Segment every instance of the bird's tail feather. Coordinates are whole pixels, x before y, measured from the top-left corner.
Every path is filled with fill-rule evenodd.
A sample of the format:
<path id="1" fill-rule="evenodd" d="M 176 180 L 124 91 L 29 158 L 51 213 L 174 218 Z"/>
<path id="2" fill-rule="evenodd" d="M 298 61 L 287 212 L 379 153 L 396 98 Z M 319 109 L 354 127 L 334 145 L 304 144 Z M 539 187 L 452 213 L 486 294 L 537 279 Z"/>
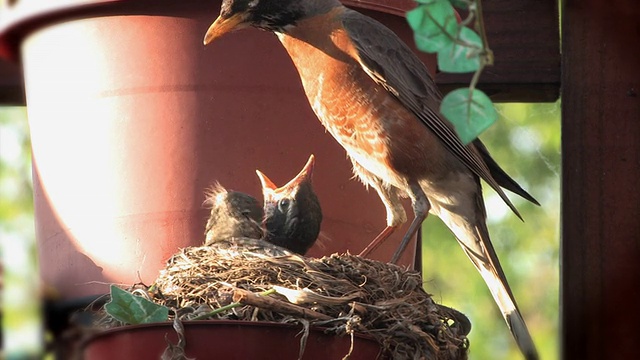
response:
<path id="1" fill-rule="evenodd" d="M 486 164 L 491 175 L 500 186 L 510 191 L 539 206 L 541 204 L 531 195 L 525 190 L 512 178 L 506 173 L 492 157 L 489 152 L 480 139 L 476 139 L 473 143 L 478 150 L 480 155 Z"/>
<path id="2" fill-rule="evenodd" d="M 488 287 L 521 351 L 527 360 L 538 360 L 538 355 L 536 349 L 525 322 L 518 308 L 511 290 L 489 237 L 488 231 L 483 219 L 474 226 L 458 215 L 449 212 L 448 216 L 441 216 L 447 225 L 454 233 L 464 251 L 480 273 Z"/>

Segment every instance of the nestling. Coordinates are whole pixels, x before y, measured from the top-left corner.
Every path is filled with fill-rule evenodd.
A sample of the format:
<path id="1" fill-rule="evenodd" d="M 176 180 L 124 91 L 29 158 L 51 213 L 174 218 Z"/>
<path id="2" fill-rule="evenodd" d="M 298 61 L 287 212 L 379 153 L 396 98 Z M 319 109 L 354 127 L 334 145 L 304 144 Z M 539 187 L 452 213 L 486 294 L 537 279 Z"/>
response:
<path id="1" fill-rule="evenodd" d="M 286 248 L 303 256 L 317 240 L 322 220 L 322 213 L 319 201 L 312 187 L 311 181 L 315 160 L 312 154 L 303 169 L 290 181 L 279 189 L 268 177 L 258 170 L 256 172 L 261 181 L 264 200 L 263 208 L 265 215 L 264 222 L 266 230 L 266 240 L 272 243 Z"/>
<path id="2" fill-rule="evenodd" d="M 205 228 L 205 245 L 210 245 L 218 241 L 244 237 L 248 238 L 259 239 L 263 237 L 264 233 L 262 228 L 263 214 L 263 210 L 258 201 L 253 197 L 244 193 L 225 189 L 225 188 L 217 182 L 207 193 L 205 204 L 211 207 L 211 212 Z"/>

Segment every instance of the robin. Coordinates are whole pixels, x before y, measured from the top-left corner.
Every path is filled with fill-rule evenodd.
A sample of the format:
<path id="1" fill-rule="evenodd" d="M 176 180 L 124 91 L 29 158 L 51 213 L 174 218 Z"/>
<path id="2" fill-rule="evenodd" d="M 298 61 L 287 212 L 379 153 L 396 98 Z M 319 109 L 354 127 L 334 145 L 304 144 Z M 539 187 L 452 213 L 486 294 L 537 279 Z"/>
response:
<path id="1" fill-rule="evenodd" d="M 264 221 L 266 232 L 266 240 L 274 244 L 281 246 L 299 254 L 304 255 L 317 239 L 319 234 L 322 217 L 322 213 L 318 198 L 313 190 L 311 182 L 312 174 L 315 161 L 312 154 L 303 169 L 291 180 L 285 185 L 279 188 L 265 175 L 258 170 L 256 172 L 261 181 L 264 200 L 263 209 L 265 214 Z"/>
<path id="2" fill-rule="evenodd" d="M 263 215 L 264 213 L 258 201 L 250 195 L 237 191 L 227 190 L 217 182 L 207 193 L 205 204 L 211 207 L 211 212 L 205 228 L 205 245 L 209 246 L 217 242 L 234 238 L 246 238 L 261 239 L 264 234 L 262 227 Z"/>
<path id="3" fill-rule="evenodd" d="M 500 187 L 509 190 L 537 204 L 535 200 L 500 168 L 479 140 L 467 145 L 461 142 L 452 125 L 438 113 L 441 96 L 425 65 L 392 31 L 373 19 L 345 7 L 337 0 L 224 0 L 218 17 L 208 30 L 204 39 L 205 45 L 229 32 L 250 26 L 275 33 L 290 56 L 299 73 L 305 93 L 315 113 L 325 127 L 346 151 L 353 164 L 354 172 L 365 184 L 375 189 L 385 206 L 387 214 L 387 226 L 361 254 L 365 256 L 408 219 L 399 198 L 407 196 L 411 199 L 414 218 L 390 262 L 397 261 L 429 212 L 439 216 L 455 235 L 464 251 L 485 280 L 521 351 L 527 359 L 538 359 L 537 352 L 491 243 L 485 221 L 486 215 L 479 179 L 485 180 L 520 218 L 519 213 Z"/>

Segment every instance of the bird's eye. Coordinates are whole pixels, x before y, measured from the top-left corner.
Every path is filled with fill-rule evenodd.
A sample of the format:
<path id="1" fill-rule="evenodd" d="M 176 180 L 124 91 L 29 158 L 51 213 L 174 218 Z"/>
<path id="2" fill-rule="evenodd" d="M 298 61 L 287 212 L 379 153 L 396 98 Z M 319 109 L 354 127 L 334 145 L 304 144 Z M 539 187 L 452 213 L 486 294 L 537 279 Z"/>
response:
<path id="1" fill-rule="evenodd" d="M 287 210 L 290 204 L 290 200 L 287 198 L 283 198 L 278 202 L 278 206 L 279 210 L 283 212 Z"/>

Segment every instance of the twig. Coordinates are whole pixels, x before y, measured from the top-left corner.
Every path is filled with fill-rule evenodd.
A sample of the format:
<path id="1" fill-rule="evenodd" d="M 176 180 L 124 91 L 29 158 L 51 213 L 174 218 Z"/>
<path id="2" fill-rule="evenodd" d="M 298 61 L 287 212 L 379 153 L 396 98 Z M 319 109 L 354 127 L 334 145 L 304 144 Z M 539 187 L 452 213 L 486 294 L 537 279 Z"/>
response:
<path id="1" fill-rule="evenodd" d="M 271 297 L 261 297 L 252 292 L 239 288 L 235 288 L 233 295 L 233 301 L 247 305 L 250 305 L 280 313 L 295 316 L 320 320 L 328 320 L 332 318 L 327 315 L 305 308 L 286 302 L 281 301 Z"/>
<path id="2" fill-rule="evenodd" d="M 235 300 L 235 292 L 234 294 L 234 302 L 198 316 L 191 320 L 200 320 L 205 319 L 218 314 L 234 308 L 244 304 Z M 251 294 L 257 297 L 261 297 L 276 293 L 275 289 L 271 289 L 257 294 L 251 292 Z"/>

